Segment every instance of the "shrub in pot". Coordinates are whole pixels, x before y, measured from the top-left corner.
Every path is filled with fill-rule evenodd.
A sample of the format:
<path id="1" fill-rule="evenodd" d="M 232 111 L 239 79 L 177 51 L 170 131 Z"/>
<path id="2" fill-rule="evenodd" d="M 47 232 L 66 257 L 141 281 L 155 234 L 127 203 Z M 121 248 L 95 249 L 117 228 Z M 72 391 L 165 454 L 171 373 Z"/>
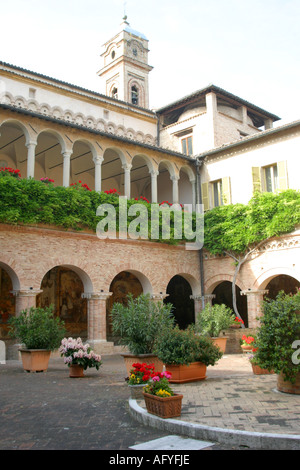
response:
<path id="1" fill-rule="evenodd" d="M 230 308 L 223 304 L 216 304 L 214 305 L 206 304 L 205 308 L 197 315 L 196 320 L 195 327 L 196 325 L 196 331 L 202 335 L 206 335 L 212 338 L 214 338 L 214 342 L 218 345 L 223 352 L 225 352 L 226 346 L 227 336 L 220 336 L 221 331 L 229 328 L 233 324 L 235 320 L 235 316 Z"/>
<path id="2" fill-rule="evenodd" d="M 210 338 L 196 334 L 194 326 L 190 326 L 184 330 L 180 330 L 178 326 L 164 330 L 159 334 L 156 340 L 154 350 L 158 357 L 165 365 L 167 369 L 172 375 L 171 383 L 182 383 L 205 379 L 207 366 L 214 365 L 221 358 L 223 354 L 219 347 L 213 344 Z"/>
<path id="3" fill-rule="evenodd" d="M 113 334 L 120 336 L 119 343 L 128 347 L 130 354 L 123 354 L 128 375 L 134 362 L 142 362 L 153 363 L 156 371 L 161 371 L 163 364 L 157 359 L 153 353 L 154 344 L 157 334 L 174 325 L 174 318 L 172 314 L 172 305 L 161 302 L 154 302 L 151 298 L 149 294 L 143 294 L 135 299 L 130 293 L 127 297 L 128 301 L 126 305 L 118 303 L 114 303 L 111 313 Z"/>
<path id="4" fill-rule="evenodd" d="M 278 390 L 285 392 L 300 394 L 300 365 L 295 348 L 300 340 L 300 290 L 294 295 L 286 294 L 282 291 L 277 295 L 276 299 L 266 299 L 263 303 L 263 315 L 260 319 L 260 326 L 257 332 L 255 343 L 256 352 L 255 357 L 258 365 L 265 369 L 272 370 L 278 375 L 277 386 Z"/>
<path id="5" fill-rule="evenodd" d="M 23 346 L 20 349 L 24 369 L 28 371 L 42 371 L 47 370 L 51 351 L 57 349 L 60 345 L 61 341 L 65 334 L 64 322 L 53 315 L 53 306 L 43 308 L 39 307 L 35 308 L 33 307 L 28 311 L 27 309 L 22 311 L 19 316 L 13 317 L 9 320 L 10 332 L 10 336 L 19 339 Z"/>

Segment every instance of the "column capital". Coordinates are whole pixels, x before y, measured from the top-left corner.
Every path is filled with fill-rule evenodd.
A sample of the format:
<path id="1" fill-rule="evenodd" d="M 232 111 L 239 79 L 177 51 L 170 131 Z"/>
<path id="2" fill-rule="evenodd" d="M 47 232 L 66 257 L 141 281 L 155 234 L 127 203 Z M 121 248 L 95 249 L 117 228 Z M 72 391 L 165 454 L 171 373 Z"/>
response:
<path id="1" fill-rule="evenodd" d="M 72 151 L 70 150 L 65 150 L 67 151 L 63 151 L 62 154 L 64 158 L 70 158 L 72 154 Z"/>
<path id="2" fill-rule="evenodd" d="M 43 290 L 36 288 L 29 288 L 25 289 L 15 290 L 10 291 L 14 296 L 19 297 L 23 296 L 24 297 L 32 297 L 37 295 L 43 292 Z"/>
<path id="3" fill-rule="evenodd" d="M 258 290 L 254 290 L 248 289 L 250 290 L 244 290 L 240 292 L 240 295 L 264 295 L 269 293 L 269 290 L 262 290 L 256 289 Z"/>
<path id="4" fill-rule="evenodd" d="M 179 181 L 180 177 L 179 175 L 170 175 L 170 179 L 173 181 Z"/>
<path id="5" fill-rule="evenodd" d="M 149 172 L 152 178 L 153 177 L 158 177 L 159 173 L 159 171 L 157 170 L 153 170 L 155 169 L 149 171 Z"/>
<path id="6" fill-rule="evenodd" d="M 86 293 L 82 293 L 81 297 L 90 300 L 105 300 L 109 298 L 113 293 L 111 292 L 105 292 L 99 291 L 101 292 L 94 292 Z"/>
<path id="7" fill-rule="evenodd" d="M 37 145 L 37 141 L 35 140 L 30 140 L 26 142 L 25 145 L 27 148 L 34 147 L 38 146 Z"/>
<path id="8" fill-rule="evenodd" d="M 151 294 L 151 299 L 157 301 L 163 301 L 167 296 L 168 298 L 169 294 L 160 292 L 161 293 L 155 293 Z"/>
<path id="9" fill-rule="evenodd" d="M 95 155 L 93 158 L 93 161 L 95 164 L 96 165 L 100 164 L 101 165 L 104 159 L 104 157 L 99 155 Z"/>
<path id="10" fill-rule="evenodd" d="M 122 168 L 126 171 L 130 171 L 132 167 L 132 164 L 127 162 L 122 164 Z"/>

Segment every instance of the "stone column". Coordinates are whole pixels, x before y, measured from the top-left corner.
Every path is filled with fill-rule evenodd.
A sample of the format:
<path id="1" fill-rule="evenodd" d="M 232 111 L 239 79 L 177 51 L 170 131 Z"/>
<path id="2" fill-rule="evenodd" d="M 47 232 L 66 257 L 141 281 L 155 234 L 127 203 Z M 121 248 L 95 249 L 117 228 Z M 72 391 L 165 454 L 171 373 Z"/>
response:
<path id="1" fill-rule="evenodd" d="M 172 185 L 172 199 L 173 197 L 172 203 L 174 204 L 178 204 L 179 202 L 179 194 L 178 183 L 179 177 L 178 175 L 174 175 L 169 178 L 171 179 L 173 184 Z"/>
<path id="2" fill-rule="evenodd" d="M 35 164 L 35 150 L 37 143 L 36 141 L 28 141 L 30 142 L 26 143 L 26 146 L 28 150 L 27 157 L 27 178 L 34 178 Z"/>
<path id="3" fill-rule="evenodd" d="M 63 157 L 63 185 L 64 187 L 68 187 L 70 182 L 70 158 L 72 153 L 71 151 L 67 151 L 62 153 Z"/>
<path id="4" fill-rule="evenodd" d="M 13 295 L 15 295 L 16 299 L 15 308 L 15 312 L 16 316 L 19 316 L 21 312 L 22 311 L 26 309 L 28 310 L 32 307 L 36 307 L 36 296 L 44 291 L 39 289 L 31 288 L 33 289 L 28 289 L 16 291 L 12 291 Z"/>
<path id="5" fill-rule="evenodd" d="M 151 170 L 150 175 L 151 173 L 151 202 L 153 203 L 157 203 L 158 196 L 157 191 L 157 178 L 159 174 L 160 173 L 156 170 Z"/>
<path id="6" fill-rule="evenodd" d="M 264 299 L 264 295 L 268 293 L 268 290 L 244 290 L 246 291 L 241 291 L 240 295 L 246 295 L 247 297 L 248 322 L 248 328 L 254 328 L 258 327 L 260 322 L 258 318 L 263 315 L 262 307 L 262 303 Z"/>
<path id="7" fill-rule="evenodd" d="M 207 303 L 208 303 L 212 304 L 212 300 L 216 297 L 215 296 L 214 294 L 207 294 L 202 297 L 199 293 L 199 295 L 191 295 L 190 298 L 194 300 L 194 305 L 195 317 L 195 321 L 197 316 L 200 312 L 201 312 Z"/>
<path id="8" fill-rule="evenodd" d="M 92 158 L 95 164 L 95 191 L 100 192 L 101 192 L 101 175 L 102 163 L 104 159 L 102 156 L 98 156 L 98 155 Z"/>
<path id="9" fill-rule="evenodd" d="M 124 194 L 129 200 L 130 198 L 131 192 L 131 188 L 130 173 L 132 166 L 130 163 L 125 163 L 121 166 L 124 170 Z"/>
<path id="10" fill-rule="evenodd" d="M 88 299 L 88 342 L 91 346 L 94 351 L 101 354 L 106 351 L 108 352 L 109 343 L 107 343 L 106 330 L 106 302 L 108 298 L 112 295 L 112 292 L 98 292 L 96 293 L 84 294 L 81 296 Z"/>

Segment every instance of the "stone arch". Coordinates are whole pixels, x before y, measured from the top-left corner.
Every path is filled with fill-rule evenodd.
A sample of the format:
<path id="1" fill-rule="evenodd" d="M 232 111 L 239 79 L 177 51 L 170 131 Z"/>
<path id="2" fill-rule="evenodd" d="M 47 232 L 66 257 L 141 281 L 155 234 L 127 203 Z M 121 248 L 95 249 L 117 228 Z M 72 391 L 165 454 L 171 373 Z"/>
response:
<path id="1" fill-rule="evenodd" d="M 186 165 L 181 165 L 179 172 L 179 202 L 182 204 L 195 204 L 195 191 L 193 185 L 196 179 L 195 175 L 193 171 L 190 167 Z"/>
<path id="2" fill-rule="evenodd" d="M 195 323 L 195 307 L 193 297 L 197 292 L 198 294 L 199 284 L 191 274 L 183 273 L 175 274 L 169 281 L 166 287 L 166 292 L 167 296 L 164 300 L 164 303 L 171 303 L 173 307 L 173 312 L 176 322 L 181 329 L 185 329 L 189 325 Z"/>
<path id="3" fill-rule="evenodd" d="M 119 194 L 124 194 L 125 183 L 124 176 L 124 166 L 128 164 L 124 154 L 118 147 L 112 146 L 105 149 L 103 153 L 103 160 L 101 168 L 102 176 L 102 190 L 104 191 L 112 189 L 116 189 Z"/>
<path id="4" fill-rule="evenodd" d="M 78 138 L 73 142 L 72 151 L 72 155 L 70 160 L 70 164 L 71 176 L 72 183 L 76 183 L 80 180 L 83 183 L 88 185 L 90 189 L 95 189 L 95 160 L 97 157 L 97 152 L 95 146 L 88 140 L 84 138 Z"/>
<path id="5" fill-rule="evenodd" d="M 265 271 L 256 279 L 251 289 L 257 289 L 264 290 L 270 281 L 276 277 L 282 275 L 288 276 L 293 278 L 300 282 L 300 273 L 294 269 L 293 268 L 283 267 L 275 267 L 277 268 L 272 268 Z"/>
<path id="6" fill-rule="evenodd" d="M 44 263 L 39 273 L 36 274 L 39 276 L 39 281 L 41 285 L 42 280 L 47 273 L 56 267 L 60 267 L 69 269 L 73 271 L 78 275 L 81 280 L 83 284 L 84 290 L 84 294 L 89 294 L 93 293 L 93 283 L 90 276 L 85 268 L 86 267 L 80 267 L 74 264 L 68 260 L 60 260 L 55 261 L 53 260 L 51 264 Z"/>
<path id="7" fill-rule="evenodd" d="M 36 140 L 36 135 L 22 122 L 16 119 L 7 118 L 1 122 L 0 123 L 0 128 L 5 125 L 12 125 L 19 128 L 23 133 L 25 138 L 25 142 L 27 145 L 30 141 L 35 140 Z"/>
<path id="8" fill-rule="evenodd" d="M 158 171 L 159 173 L 157 179 L 158 203 L 165 201 L 173 202 L 173 191 L 172 178 L 176 178 L 177 176 L 174 164 L 172 162 L 165 160 L 160 160 L 158 167 Z"/>
<path id="9" fill-rule="evenodd" d="M 0 268 L 4 269 L 8 274 L 12 282 L 12 287 L 14 291 L 16 291 L 20 290 L 20 280 L 18 275 L 14 269 L 8 264 L 0 260 Z"/>
<path id="10" fill-rule="evenodd" d="M 20 289 L 20 282 L 18 277 L 15 271 L 7 264 L 0 261 L 0 326 L 0 340 L 9 340 L 9 324 L 8 322 L 11 317 L 16 315 L 16 298 L 14 294 Z"/>

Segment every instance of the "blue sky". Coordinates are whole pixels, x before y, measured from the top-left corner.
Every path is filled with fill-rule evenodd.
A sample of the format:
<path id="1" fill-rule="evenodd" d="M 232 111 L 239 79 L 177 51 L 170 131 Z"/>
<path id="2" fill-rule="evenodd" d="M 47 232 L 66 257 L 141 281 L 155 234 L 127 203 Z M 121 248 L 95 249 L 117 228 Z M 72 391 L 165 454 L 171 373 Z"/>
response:
<path id="1" fill-rule="evenodd" d="M 101 83 L 96 73 L 101 67 L 100 53 L 104 42 L 119 31 L 125 9 L 131 27 L 145 34 L 149 40 L 149 62 L 154 68 L 150 75 L 150 108 L 158 108 L 212 83 L 281 117 L 283 123 L 300 119 L 299 61 L 300 27 L 300 0 L 205 0 L 153 0 L 149 1 L 143 0 L 44 0 L 0 0 L 1 27 L 0 32 L 0 60 L 60 79 L 102 93 Z"/>

